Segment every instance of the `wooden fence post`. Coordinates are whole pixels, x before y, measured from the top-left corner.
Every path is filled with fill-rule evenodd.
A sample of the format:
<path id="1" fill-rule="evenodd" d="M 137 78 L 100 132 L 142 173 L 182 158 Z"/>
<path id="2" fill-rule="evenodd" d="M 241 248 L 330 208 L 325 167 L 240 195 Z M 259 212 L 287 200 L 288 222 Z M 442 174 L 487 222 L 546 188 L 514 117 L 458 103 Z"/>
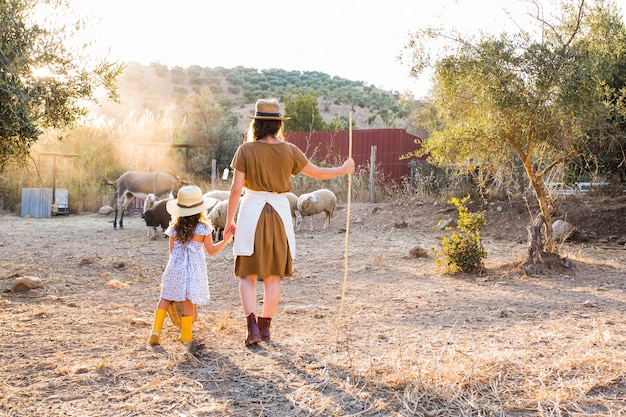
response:
<path id="1" fill-rule="evenodd" d="M 217 172 L 216 171 L 216 159 L 212 159 L 211 164 L 211 190 L 215 190 L 215 184 Z"/>
<path id="2" fill-rule="evenodd" d="M 375 203 L 376 179 L 376 166 L 377 146 L 371 146 L 370 165 L 370 203 Z"/>

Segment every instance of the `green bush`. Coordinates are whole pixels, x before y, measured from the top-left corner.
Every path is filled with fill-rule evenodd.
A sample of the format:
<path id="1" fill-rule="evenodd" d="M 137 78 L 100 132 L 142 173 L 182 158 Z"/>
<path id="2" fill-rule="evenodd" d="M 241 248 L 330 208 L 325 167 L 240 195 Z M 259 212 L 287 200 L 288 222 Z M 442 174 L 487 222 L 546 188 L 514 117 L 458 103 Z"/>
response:
<path id="1" fill-rule="evenodd" d="M 436 254 L 436 263 L 438 267 L 444 268 L 444 273 L 449 274 L 455 274 L 460 272 L 467 273 L 474 272 L 482 269 L 483 265 L 483 261 L 487 255 L 481 240 L 481 231 L 486 222 L 484 215 L 477 213 L 470 213 L 466 205 L 469 195 L 460 200 L 457 198 L 451 198 L 448 202 L 454 204 L 458 211 L 458 223 L 455 231 L 454 229 L 449 237 L 445 235 L 440 237 L 439 250 Z M 453 229 L 451 227 L 446 227 L 447 232 Z"/>

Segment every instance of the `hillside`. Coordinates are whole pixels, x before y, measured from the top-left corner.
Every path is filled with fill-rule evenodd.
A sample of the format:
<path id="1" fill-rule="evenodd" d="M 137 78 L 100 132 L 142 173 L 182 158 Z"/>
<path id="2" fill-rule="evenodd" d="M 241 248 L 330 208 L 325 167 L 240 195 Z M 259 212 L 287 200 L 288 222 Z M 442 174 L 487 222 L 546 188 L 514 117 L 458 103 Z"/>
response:
<path id="1" fill-rule="evenodd" d="M 100 98 L 101 104 L 88 107 L 92 112 L 121 123 L 132 114 L 139 115 L 149 112 L 155 115 L 162 115 L 172 111 L 174 107 L 182 103 L 188 95 L 208 91 L 214 96 L 215 101 L 231 113 L 238 116 L 238 127 L 243 131 L 248 124 L 244 116 L 252 113 L 256 99 L 262 97 L 281 97 L 302 91 L 307 93 L 311 88 L 318 95 L 320 113 L 326 122 L 330 123 L 336 114 L 347 127 L 350 111 L 353 118 L 353 128 L 368 129 L 388 127 L 407 128 L 409 108 L 401 103 L 399 93 L 381 90 L 358 81 L 352 81 L 318 72 L 287 71 L 278 69 L 260 71 L 255 69 L 240 67 L 229 69 L 221 67 L 205 68 L 194 66 L 187 68 L 176 67 L 172 68 L 157 63 L 147 66 L 130 62 L 119 79 L 120 102 L 116 103 Z"/>

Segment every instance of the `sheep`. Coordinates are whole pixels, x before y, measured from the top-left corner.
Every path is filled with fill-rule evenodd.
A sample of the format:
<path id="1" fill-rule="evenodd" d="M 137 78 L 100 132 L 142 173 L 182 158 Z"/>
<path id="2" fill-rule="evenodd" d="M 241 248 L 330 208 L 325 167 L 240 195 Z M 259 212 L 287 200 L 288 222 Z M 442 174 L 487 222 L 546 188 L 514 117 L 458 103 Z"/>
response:
<path id="1" fill-rule="evenodd" d="M 214 198 L 221 201 L 229 199 L 230 193 L 229 191 L 217 190 L 213 190 L 204 194 L 204 197 L 207 197 Z"/>
<path id="2" fill-rule="evenodd" d="M 326 214 L 323 230 L 330 226 L 330 219 L 333 215 L 336 207 L 337 201 L 335 194 L 331 191 L 327 189 L 320 189 L 310 193 L 302 194 L 298 199 L 297 206 L 297 210 L 300 216 L 298 220 L 297 231 L 301 228 L 304 217 L 310 217 L 310 230 L 313 230 L 312 216 L 316 214 L 324 212 Z"/>
<path id="3" fill-rule="evenodd" d="M 153 193 L 149 193 L 146 197 L 144 201 L 144 205 L 142 215 L 142 219 L 143 217 L 144 212 L 145 213 L 151 208 L 155 205 L 158 200 L 157 196 Z M 153 228 L 150 226 L 148 226 L 147 236 L 149 237 L 153 234 L 152 233 Z M 156 230 L 156 227 L 154 227 L 154 230 Z"/>
<path id="4" fill-rule="evenodd" d="M 218 201 L 212 208 L 208 210 L 207 218 L 212 226 L 214 230 L 214 240 L 219 240 L 221 237 L 226 223 L 228 212 L 228 200 L 224 200 L 222 201 Z M 235 221 L 237 220 L 238 212 L 238 208 L 235 214 Z"/>
<path id="5" fill-rule="evenodd" d="M 155 237 L 157 233 L 157 227 L 160 226 L 163 232 L 167 228 L 170 222 L 171 218 L 170 214 L 166 210 L 166 202 L 172 199 L 165 199 L 159 200 L 150 208 L 145 211 L 142 215 L 142 217 L 145 221 L 148 228 L 148 237 Z"/>
<path id="6" fill-rule="evenodd" d="M 153 207 L 152 207 L 142 214 L 142 218 L 145 220 L 146 224 L 149 228 L 149 236 L 155 237 L 157 231 L 156 229 L 159 225 L 163 231 L 168 227 L 171 220 L 171 216 L 166 209 L 166 202 L 172 199 L 167 198 L 156 202 Z M 218 199 L 210 198 L 211 204 L 207 210 L 207 217 L 209 211 L 219 202 Z"/>
<path id="7" fill-rule="evenodd" d="M 295 227 L 300 217 L 300 214 L 297 208 L 298 197 L 295 193 L 287 192 L 286 196 L 289 201 L 292 218 L 294 227 Z"/>
<path id="8" fill-rule="evenodd" d="M 149 209 L 154 206 L 154 204 L 158 201 L 158 197 L 153 193 L 148 193 L 144 201 L 144 205 L 143 210 L 144 213 Z"/>
<path id="9" fill-rule="evenodd" d="M 228 200 L 224 200 L 219 202 L 208 211 L 207 218 L 216 233 L 219 229 L 223 229 L 225 226 L 227 214 L 228 204 Z"/>

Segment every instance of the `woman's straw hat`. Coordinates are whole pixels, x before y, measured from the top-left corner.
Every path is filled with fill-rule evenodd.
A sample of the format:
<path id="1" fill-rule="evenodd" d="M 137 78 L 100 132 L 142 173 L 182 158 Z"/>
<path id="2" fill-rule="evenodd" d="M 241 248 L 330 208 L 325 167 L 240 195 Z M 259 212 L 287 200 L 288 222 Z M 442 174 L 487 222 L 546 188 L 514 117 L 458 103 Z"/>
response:
<path id="1" fill-rule="evenodd" d="M 245 116 L 250 119 L 269 120 L 282 120 L 282 121 L 290 119 L 289 117 L 281 117 L 278 100 L 274 99 L 258 99 L 255 106 L 255 116 Z"/>
<path id="2" fill-rule="evenodd" d="M 203 196 L 202 190 L 198 186 L 192 185 L 180 187 L 177 195 L 177 199 L 171 200 L 166 203 L 166 210 L 173 216 L 179 217 L 195 215 L 209 208 L 213 203 L 213 199 Z"/>

